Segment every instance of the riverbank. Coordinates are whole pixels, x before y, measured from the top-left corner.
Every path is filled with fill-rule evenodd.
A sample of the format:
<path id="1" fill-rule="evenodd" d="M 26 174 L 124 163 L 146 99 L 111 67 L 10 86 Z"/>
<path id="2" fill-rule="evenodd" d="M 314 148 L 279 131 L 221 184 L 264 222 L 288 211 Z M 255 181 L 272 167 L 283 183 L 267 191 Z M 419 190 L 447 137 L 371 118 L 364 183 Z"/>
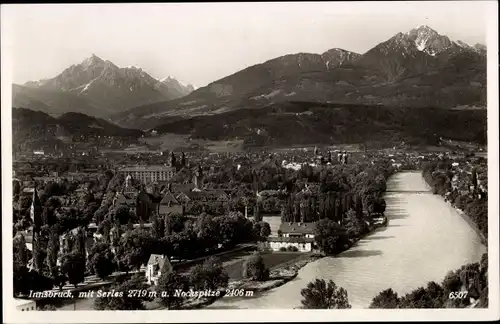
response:
<path id="1" fill-rule="evenodd" d="M 452 205 L 451 202 L 447 201 L 448 204 L 457 211 L 457 212 L 468 224 L 476 233 L 479 237 L 481 241 L 481 243 L 485 245 L 486 246 L 488 246 L 488 240 L 473 221 L 465 212 L 458 208 Z"/>
<path id="2" fill-rule="evenodd" d="M 418 172 L 398 172 L 387 180 L 387 192 L 384 196 L 387 206 L 384 214 L 388 218 L 387 226 L 379 228 L 365 236 L 352 247 L 340 254 L 333 257 L 324 257 L 303 267 L 294 279 L 281 286 L 262 293 L 255 294 L 255 298 L 222 298 L 205 309 L 292 309 L 300 307 L 302 298 L 301 291 L 310 282 L 316 279 L 333 280 L 337 286 L 343 287 L 348 293 L 348 299 L 353 309 L 368 308 L 374 297 L 384 290 L 390 288 L 401 296 L 427 284 L 431 281 L 441 282 L 449 270 L 460 268 L 464 264 L 478 262 L 486 249 L 484 245 L 480 243 L 480 239 L 467 223 L 459 219 L 456 211 L 448 206 L 441 197 L 420 193 L 429 189 Z"/>
<path id="3" fill-rule="evenodd" d="M 466 222 L 474 231 L 477 234 L 481 241 L 481 243 L 487 246 L 488 241 L 486 237 L 471 218 L 469 215 L 468 215 L 462 210 L 455 206 L 452 202 L 448 200 L 442 195 L 440 195 L 447 204 L 454 209 L 461 218 L 466 221 Z M 422 178 L 426 184 L 432 187 L 432 186 L 426 178 L 422 175 Z"/>
<path id="4" fill-rule="evenodd" d="M 317 260 L 323 257 L 323 255 L 317 254 L 310 254 L 308 253 L 295 259 L 270 269 L 270 276 L 268 280 L 261 282 L 244 279 L 239 281 L 234 282 L 231 288 L 238 289 L 242 289 L 248 291 L 261 292 L 276 288 L 294 279 L 298 274 L 299 270 L 309 263 Z"/>
<path id="5" fill-rule="evenodd" d="M 323 257 L 323 255 L 315 253 L 308 253 L 297 257 L 297 258 L 276 266 L 270 269 L 270 278 L 265 281 L 253 281 L 248 279 L 244 279 L 231 281 L 219 298 L 215 298 L 196 301 L 193 303 L 186 304 L 182 309 L 199 309 L 210 305 L 222 298 L 226 298 L 237 299 L 238 297 L 232 297 L 224 296 L 225 290 L 238 290 L 246 293 L 251 291 L 252 297 L 257 297 L 254 293 L 261 293 L 282 286 L 297 277 L 299 270 L 309 263 L 317 260 Z"/>

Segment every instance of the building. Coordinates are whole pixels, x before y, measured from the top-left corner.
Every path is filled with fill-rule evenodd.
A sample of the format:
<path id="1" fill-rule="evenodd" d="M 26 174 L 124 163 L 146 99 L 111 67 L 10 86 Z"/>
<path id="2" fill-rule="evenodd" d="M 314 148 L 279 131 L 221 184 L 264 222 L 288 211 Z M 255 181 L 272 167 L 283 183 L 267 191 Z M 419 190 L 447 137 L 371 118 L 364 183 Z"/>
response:
<path id="1" fill-rule="evenodd" d="M 194 173 L 191 184 L 174 185 L 170 186 L 168 190 L 172 193 L 178 203 L 186 207 L 191 206 L 194 202 L 204 204 L 211 202 L 222 204 L 230 200 L 230 196 L 222 189 L 203 189 L 203 172 L 201 166 L 199 166 Z"/>
<path id="2" fill-rule="evenodd" d="M 204 203 L 212 202 L 216 202 L 223 203 L 229 201 L 229 197 L 224 190 L 220 189 L 206 190 L 198 190 L 194 189 L 194 190 L 181 193 L 177 196 L 177 200 L 187 204 L 195 202 Z"/>
<path id="3" fill-rule="evenodd" d="M 178 201 L 170 191 L 167 191 L 160 202 L 158 206 L 157 214 L 163 217 L 170 213 L 173 213 L 184 214 L 184 209 L 180 202 Z"/>
<path id="4" fill-rule="evenodd" d="M 167 270 L 169 272 L 173 272 L 173 267 L 169 260 L 167 256 L 155 254 L 151 254 L 147 264 L 146 271 L 145 273 L 148 284 L 153 285 L 151 284 L 157 285 L 159 279 L 163 271 Z"/>
<path id="5" fill-rule="evenodd" d="M 147 166 L 131 166 L 120 168 L 117 172 L 125 176 L 129 175 L 138 180 L 142 183 L 146 183 L 162 181 L 169 181 L 173 177 L 176 172 L 175 167 L 162 165 L 149 165 Z"/>
<path id="6" fill-rule="evenodd" d="M 292 247 L 296 247 L 299 252 L 310 252 L 316 249 L 314 237 L 315 239 L 314 231 L 316 227 L 316 223 L 294 223 L 288 222 L 280 224 L 280 228 L 278 231 L 278 237 L 268 237 L 266 242 L 264 243 L 264 247 L 272 249 L 274 251 L 280 251 L 280 249 Z"/>
<path id="7" fill-rule="evenodd" d="M 313 238 L 307 238 L 297 237 L 299 238 L 291 237 L 268 237 L 266 242 L 261 242 L 264 244 L 260 244 L 265 248 L 270 249 L 274 251 L 279 251 L 283 249 L 288 249 L 289 247 L 293 247 L 297 248 L 298 252 L 311 252 L 315 247 Z"/>
<path id="8" fill-rule="evenodd" d="M 314 239 L 315 235 L 314 236 L 314 231 L 316 228 L 316 223 L 312 222 L 285 222 L 280 225 L 279 236 L 283 237 L 300 238 L 310 238 Z"/>
<path id="9" fill-rule="evenodd" d="M 16 310 L 19 311 L 33 311 L 37 310 L 36 300 L 35 300 L 15 299 Z"/>

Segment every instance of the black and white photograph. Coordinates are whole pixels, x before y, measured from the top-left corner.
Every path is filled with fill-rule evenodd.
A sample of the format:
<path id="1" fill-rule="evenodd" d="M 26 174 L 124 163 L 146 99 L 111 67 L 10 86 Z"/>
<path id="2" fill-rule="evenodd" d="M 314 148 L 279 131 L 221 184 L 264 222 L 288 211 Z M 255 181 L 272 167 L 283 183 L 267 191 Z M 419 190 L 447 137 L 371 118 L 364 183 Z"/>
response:
<path id="1" fill-rule="evenodd" d="M 201 321 L 302 320 L 407 319 L 434 320 L 499 319 L 498 100 L 498 3 L 491 1 L 398 1 L 392 2 L 156 3 L 72 4 L 6 4 L 1 6 L 2 84 L 2 194 L 4 312 L 8 323 L 111 322 L 122 323 L 145 318 L 151 321 Z"/>

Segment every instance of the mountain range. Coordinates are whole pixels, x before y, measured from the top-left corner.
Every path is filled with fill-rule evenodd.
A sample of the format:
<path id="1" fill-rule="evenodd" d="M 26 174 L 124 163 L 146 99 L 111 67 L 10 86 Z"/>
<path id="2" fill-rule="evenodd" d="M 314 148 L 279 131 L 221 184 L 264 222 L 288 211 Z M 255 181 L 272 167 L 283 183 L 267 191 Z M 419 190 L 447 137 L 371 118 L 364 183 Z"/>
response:
<path id="1" fill-rule="evenodd" d="M 321 54 L 305 53 L 291 54 L 283 56 L 252 66 L 209 84 L 179 99 L 149 104 L 112 115 L 111 120 L 124 126 L 150 129 L 161 125 L 175 116 L 186 118 L 201 115 L 219 114 L 242 108 L 263 108 L 279 102 L 298 101 L 327 102 L 378 105 L 397 105 L 414 107 L 431 106 L 450 108 L 463 105 L 486 106 L 486 49 L 484 45 L 471 46 L 459 41 L 455 42 L 427 26 L 419 26 L 405 33 L 399 33 L 362 54 L 335 48 Z"/>
<path id="2" fill-rule="evenodd" d="M 56 78 L 23 85 L 33 94 L 27 104 L 23 96 L 17 96 L 17 106 L 46 111 L 61 106 L 59 113 L 78 104 L 89 115 L 102 116 L 123 127 L 145 130 L 155 129 L 160 133 L 183 133 L 196 137 L 218 139 L 245 138 L 268 144 L 293 144 L 301 138 L 316 142 L 347 141 L 361 141 L 370 139 L 374 133 L 383 141 L 398 138 L 414 139 L 435 141 L 436 135 L 461 140 L 485 142 L 486 108 L 486 46 L 479 44 L 472 46 L 460 41 L 453 41 L 427 26 L 419 26 L 405 33 L 401 32 L 361 54 L 337 48 L 331 49 L 321 54 L 308 53 L 288 54 L 249 67 L 200 88 L 186 87 L 173 78 L 157 80 L 138 68 L 121 69 L 94 56 L 76 66 L 71 67 Z M 426 127 L 426 133 L 418 136 L 419 127 Z M 455 122 L 432 121 L 437 118 L 444 118 Z M 468 107 L 480 108 L 484 111 L 463 110 Z M 457 132 L 444 131 L 439 127 L 447 127 Z M 459 129 L 469 130 L 460 136 Z M 291 129 L 297 133 L 290 137 Z M 371 123 L 374 129 L 365 127 Z M 361 137 L 351 133 L 363 133 Z M 361 129 L 371 129 L 368 133 Z"/>
<path id="3" fill-rule="evenodd" d="M 79 112 L 94 116 L 105 117 L 140 105 L 179 98 L 188 94 L 194 90 L 192 85 L 185 86 L 171 76 L 159 81 L 140 68 L 132 66 L 121 68 L 107 60 L 103 60 L 94 54 L 79 64 L 73 65 L 54 78 L 28 82 L 22 85 L 13 84 L 13 106 L 43 111 L 54 115 L 58 115 L 68 112 Z"/>

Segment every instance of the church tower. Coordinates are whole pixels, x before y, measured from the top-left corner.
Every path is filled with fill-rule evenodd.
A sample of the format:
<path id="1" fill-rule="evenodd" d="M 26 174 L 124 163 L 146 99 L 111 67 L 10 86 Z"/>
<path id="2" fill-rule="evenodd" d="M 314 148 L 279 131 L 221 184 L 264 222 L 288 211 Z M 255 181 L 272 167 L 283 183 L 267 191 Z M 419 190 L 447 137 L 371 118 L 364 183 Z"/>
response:
<path id="1" fill-rule="evenodd" d="M 198 166 L 194 173 L 193 179 L 194 189 L 197 190 L 201 190 L 203 185 L 203 170 L 200 164 Z"/>
<path id="2" fill-rule="evenodd" d="M 183 169 L 186 165 L 186 157 L 184 152 L 182 152 L 181 157 L 181 166 Z"/>
<path id="3" fill-rule="evenodd" d="M 170 162 L 170 166 L 177 168 L 177 164 L 176 157 L 173 150 L 171 152 Z"/>

